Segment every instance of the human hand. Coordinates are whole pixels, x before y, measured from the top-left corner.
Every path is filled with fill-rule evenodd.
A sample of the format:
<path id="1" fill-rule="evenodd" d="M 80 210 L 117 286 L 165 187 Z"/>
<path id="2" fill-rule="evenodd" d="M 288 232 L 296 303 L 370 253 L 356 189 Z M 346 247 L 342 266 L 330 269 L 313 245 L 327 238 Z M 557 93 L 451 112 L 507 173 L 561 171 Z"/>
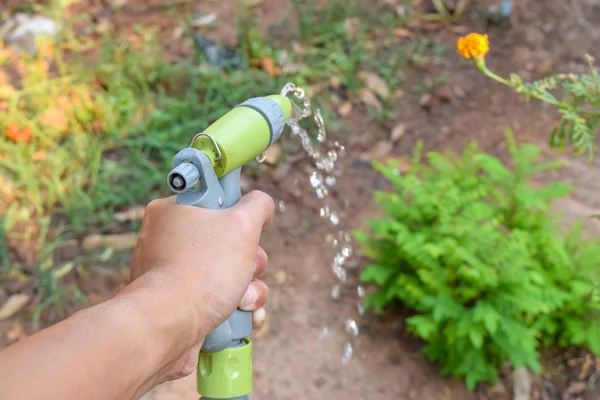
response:
<path id="1" fill-rule="evenodd" d="M 153 319 L 163 318 L 180 320 L 179 336 L 169 339 L 175 341 L 164 366 L 160 366 L 156 384 L 184 376 L 193 371 L 205 336 L 227 319 L 236 308 L 253 312 L 253 327 L 259 327 L 266 315 L 263 307 L 267 299 L 268 287 L 258 278 L 267 266 L 267 255 L 259 245 L 262 228 L 269 222 L 274 213 L 274 204 L 271 198 L 262 192 L 255 191 L 243 196 L 237 205 L 226 210 L 210 210 L 176 204 L 175 197 L 153 201 L 147 206 L 140 235 L 132 260 L 132 277 L 135 281 L 122 292 L 122 296 L 135 296 L 145 292 L 144 301 L 156 305 L 147 307 Z M 166 312 L 158 312 L 161 306 Z"/>

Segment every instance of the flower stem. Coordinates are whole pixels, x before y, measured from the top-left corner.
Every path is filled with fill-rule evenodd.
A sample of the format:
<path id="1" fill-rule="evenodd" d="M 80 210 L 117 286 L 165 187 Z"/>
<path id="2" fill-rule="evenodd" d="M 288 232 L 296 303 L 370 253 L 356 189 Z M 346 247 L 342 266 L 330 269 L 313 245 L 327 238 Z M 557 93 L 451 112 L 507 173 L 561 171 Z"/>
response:
<path id="1" fill-rule="evenodd" d="M 512 88 L 514 88 L 514 85 L 512 83 L 489 70 L 486 65 L 485 63 L 485 59 L 482 57 L 475 57 L 475 62 L 477 67 L 483 74 L 492 79 L 496 81 Z"/>

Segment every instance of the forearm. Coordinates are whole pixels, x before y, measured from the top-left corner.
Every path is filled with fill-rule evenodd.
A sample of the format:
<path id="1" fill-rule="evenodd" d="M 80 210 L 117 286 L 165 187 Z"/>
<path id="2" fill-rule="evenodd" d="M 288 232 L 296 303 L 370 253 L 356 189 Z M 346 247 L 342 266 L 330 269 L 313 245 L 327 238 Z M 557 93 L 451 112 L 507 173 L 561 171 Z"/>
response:
<path id="1" fill-rule="evenodd" d="M 143 288 L 130 290 L 104 303 L 77 313 L 68 319 L 3 350 L 0 354 L 0 391 L 2 398 L 22 400 L 47 398 L 58 399 L 127 399 L 138 398 L 157 383 L 160 378 L 160 368 L 165 368 L 172 354 L 179 354 L 192 338 L 189 333 L 184 332 L 181 317 L 176 310 L 182 306 L 174 299 Z"/>

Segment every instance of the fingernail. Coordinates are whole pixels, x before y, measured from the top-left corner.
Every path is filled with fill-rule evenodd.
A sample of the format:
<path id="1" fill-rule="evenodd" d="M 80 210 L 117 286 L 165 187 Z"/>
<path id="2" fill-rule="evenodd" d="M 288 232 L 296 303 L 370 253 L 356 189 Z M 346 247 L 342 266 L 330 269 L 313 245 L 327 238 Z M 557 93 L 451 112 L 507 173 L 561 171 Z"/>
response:
<path id="1" fill-rule="evenodd" d="M 254 260 L 253 271 L 254 272 L 256 271 L 258 264 L 258 259 L 257 256 Z"/>
<path id="2" fill-rule="evenodd" d="M 259 295 L 258 292 L 254 286 L 250 286 L 247 290 L 242 300 L 242 306 L 241 308 L 249 307 L 255 304 L 257 300 Z"/>
<path id="3" fill-rule="evenodd" d="M 253 324 L 255 328 L 260 327 L 264 322 L 267 314 L 265 309 L 264 308 L 260 308 L 260 309 L 254 312 L 252 316 L 253 320 Z"/>

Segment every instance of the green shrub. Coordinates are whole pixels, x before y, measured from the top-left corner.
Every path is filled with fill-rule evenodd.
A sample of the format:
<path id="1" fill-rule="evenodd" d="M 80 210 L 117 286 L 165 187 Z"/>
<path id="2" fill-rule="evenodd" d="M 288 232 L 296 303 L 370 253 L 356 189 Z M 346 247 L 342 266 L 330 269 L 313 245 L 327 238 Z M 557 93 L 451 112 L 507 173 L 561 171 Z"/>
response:
<path id="1" fill-rule="evenodd" d="M 428 165 L 422 163 L 420 145 L 415 153 L 411 169 L 402 176 L 394 164 L 374 166 L 392 183 L 395 190 L 390 193 L 377 192 L 375 197 L 386 218 L 368 221 L 369 230 L 355 232 L 364 254 L 374 261 L 362 272 L 361 280 L 375 284 L 378 290 L 368 297 L 367 306 L 380 309 L 398 302 L 416 313 L 406 320 L 411 333 L 427 342 L 423 350 L 430 359 L 443 364 L 443 373 L 465 379 L 470 389 L 480 382 L 496 382 L 500 365 L 508 359 L 514 367 L 527 366 L 539 372 L 538 351 L 542 345 L 583 346 L 600 355 L 599 286 L 600 242 L 583 240 L 579 224 L 564 233 L 558 221 L 548 213 L 552 199 L 565 196 L 573 189 L 561 181 L 541 188 L 534 188 L 529 181 L 539 171 L 560 168 L 560 162 L 539 163 L 540 150 L 532 144 L 517 145 L 512 136 L 508 135 L 512 169 L 488 154 L 479 151 L 473 142 L 460 157 L 435 153 L 427 153 Z"/>

